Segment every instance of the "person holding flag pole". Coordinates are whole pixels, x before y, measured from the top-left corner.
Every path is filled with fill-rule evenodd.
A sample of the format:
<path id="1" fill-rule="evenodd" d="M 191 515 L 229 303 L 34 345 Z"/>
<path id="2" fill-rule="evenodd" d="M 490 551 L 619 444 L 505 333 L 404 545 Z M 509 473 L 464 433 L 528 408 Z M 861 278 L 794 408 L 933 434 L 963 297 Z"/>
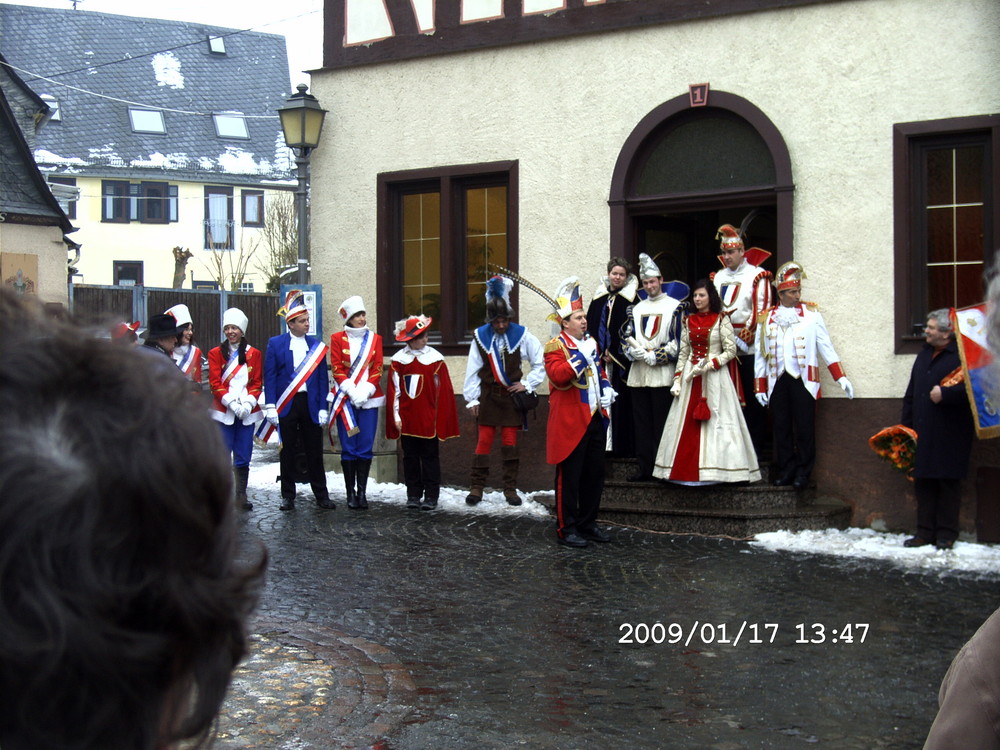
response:
<path id="1" fill-rule="evenodd" d="M 248 344 L 245 335 L 248 324 L 248 317 L 239 308 L 230 308 L 223 313 L 223 342 L 208 352 L 209 382 L 213 399 L 211 415 L 219 424 L 226 448 L 232 456 L 236 505 L 244 510 L 252 510 L 253 506 L 247 497 L 247 489 L 249 466 L 252 454 L 255 425 L 265 419 L 258 402 L 263 387 L 263 354 Z"/>
<path id="2" fill-rule="evenodd" d="M 383 371 L 383 338 L 368 328 L 364 300 L 359 296 L 351 296 L 342 303 L 339 313 L 345 322 L 344 330 L 331 335 L 330 353 L 333 382 L 328 398 L 330 419 L 328 431 L 332 443 L 335 428 L 341 448 L 341 464 L 344 476 L 348 509 L 367 509 L 366 488 L 373 457 L 373 449 L 378 423 L 378 408 L 386 403 L 380 382 Z"/>
<path id="3" fill-rule="evenodd" d="M 329 497 L 323 460 L 323 428 L 328 422 L 327 397 L 330 391 L 328 373 L 325 363 L 328 346 L 309 334 L 310 320 L 302 290 L 293 289 L 287 293 L 285 303 L 277 314 L 284 318 L 289 331 L 269 340 L 265 354 L 264 373 L 265 404 L 264 413 L 268 426 L 258 431 L 258 435 L 265 443 L 276 428 L 284 447 L 279 454 L 281 503 L 279 510 L 288 511 L 295 509 L 295 447 L 300 440 L 306 457 L 309 482 L 318 507 L 332 510 L 336 507 Z"/>

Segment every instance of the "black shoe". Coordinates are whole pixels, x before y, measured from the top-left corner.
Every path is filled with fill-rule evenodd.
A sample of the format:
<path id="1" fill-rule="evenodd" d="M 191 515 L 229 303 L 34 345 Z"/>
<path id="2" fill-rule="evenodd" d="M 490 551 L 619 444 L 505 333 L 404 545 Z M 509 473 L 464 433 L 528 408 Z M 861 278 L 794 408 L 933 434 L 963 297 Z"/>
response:
<path id="1" fill-rule="evenodd" d="M 558 538 L 559 543 L 568 546 L 579 548 L 583 548 L 588 546 L 588 541 L 584 538 L 575 532 L 569 532 Z"/>
<path id="2" fill-rule="evenodd" d="M 482 494 L 477 495 L 471 492 L 466 496 L 465 501 L 467 505 L 473 506 L 479 503 L 482 499 Z"/>
<path id="3" fill-rule="evenodd" d="M 509 494 L 505 494 L 505 498 L 508 505 L 513 506 L 518 506 L 522 505 L 522 501 L 516 491 Z"/>
<path id="4" fill-rule="evenodd" d="M 792 483 L 793 488 L 800 491 L 806 489 L 809 484 L 809 478 L 805 476 L 796 477 Z"/>
<path id="5" fill-rule="evenodd" d="M 428 511 L 436 509 L 438 502 L 436 498 L 430 499 L 426 498 L 420 503 L 419 507 L 421 511 Z"/>
<path id="6" fill-rule="evenodd" d="M 586 539 L 592 541 L 600 543 L 608 543 L 612 541 L 611 536 L 595 525 L 594 527 L 587 529 L 580 529 L 579 534 Z"/>
<path id="7" fill-rule="evenodd" d="M 327 498 L 317 500 L 317 506 L 322 509 L 328 509 L 332 510 L 336 509 L 336 504 L 331 500 L 327 496 Z"/>
<path id="8" fill-rule="evenodd" d="M 935 544 L 936 548 L 940 550 L 948 550 L 953 549 L 954 541 L 937 541 Z"/>
<path id="9" fill-rule="evenodd" d="M 295 506 L 295 501 L 294 497 L 290 498 L 284 498 L 283 496 L 281 505 L 279 506 L 279 510 L 283 511 L 287 511 L 294 510 Z"/>
<path id="10" fill-rule="evenodd" d="M 653 481 L 654 477 L 650 474 L 645 474 L 638 472 L 626 478 L 626 482 L 646 482 Z"/>
<path id="11" fill-rule="evenodd" d="M 412 509 L 420 509 L 420 497 L 407 497 L 406 507 Z"/>
<path id="12" fill-rule="evenodd" d="M 928 545 L 932 543 L 918 536 L 917 536 L 906 539 L 903 543 L 903 546 L 909 548 L 921 547 Z"/>
<path id="13" fill-rule="evenodd" d="M 794 474 L 785 474 L 777 478 L 772 481 L 772 485 L 777 487 L 784 486 L 792 485 L 794 480 Z"/>

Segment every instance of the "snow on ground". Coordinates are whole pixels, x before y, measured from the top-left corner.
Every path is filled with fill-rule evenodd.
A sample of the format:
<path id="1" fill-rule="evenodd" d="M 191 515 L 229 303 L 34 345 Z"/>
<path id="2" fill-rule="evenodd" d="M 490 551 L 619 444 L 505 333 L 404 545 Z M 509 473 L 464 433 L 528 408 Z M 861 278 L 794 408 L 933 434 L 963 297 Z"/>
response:
<path id="1" fill-rule="evenodd" d="M 1000 546 L 958 541 L 951 550 L 939 550 L 930 545 L 918 548 L 905 548 L 902 543 L 910 535 L 879 532 L 869 528 L 852 528 L 845 530 L 830 529 L 798 532 L 782 531 L 757 534 L 751 545 L 758 549 L 779 553 L 786 552 L 833 556 L 857 561 L 870 560 L 886 562 L 907 571 L 940 574 L 961 573 L 1000 578 Z M 517 515 L 544 519 L 550 517 L 549 510 L 534 497 L 552 493 L 519 493 L 524 503 L 520 506 L 509 506 L 499 491 L 486 491 L 483 501 L 474 507 L 465 503 L 466 488 L 442 487 L 438 507 L 443 511 L 482 515 Z M 257 447 L 255 451 L 248 486 L 252 491 L 273 493 L 276 503 L 279 495 L 276 479 L 278 471 L 277 450 Z M 397 483 L 383 483 L 369 480 L 367 495 L 369 502 L 405 506 L 406 498 L 405 486 Z M 328 485 L 335 500 L 339 502 L 343 496 L 343 476 L 333 471 L 327 473 Z"/>

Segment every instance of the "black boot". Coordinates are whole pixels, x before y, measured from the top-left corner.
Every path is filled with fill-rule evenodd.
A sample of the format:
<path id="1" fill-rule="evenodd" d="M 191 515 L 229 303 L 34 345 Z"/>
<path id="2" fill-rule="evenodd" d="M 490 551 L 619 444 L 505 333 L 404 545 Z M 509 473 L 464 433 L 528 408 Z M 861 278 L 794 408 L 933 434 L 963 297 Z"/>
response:
<path id="1" fill-rule="evenodd" d="M 371 465 L 373 459 L 361 459 L 356 462 L 356 471 L 357 495 L 358 507 L 361 509 L 368 509 L 368 504 L 366 497 L 366 488 Z"/>
<path id="2" fill-rule="evenodd" d="M 346 491 L 346 501 L 348 509 L 359 509 L 360 507 L 355 489 L 357 462 L 353 460 L 342 460 L 341 466 L 343 471 Z"/>
<path id="3" fill-rule="evenodd" d="M 249 466 L 233 467 L 235 494 L 235 500 L 237 507 L 248 511 L 253 509 L 253 504 L 247 499 L 247 489 Z"/>

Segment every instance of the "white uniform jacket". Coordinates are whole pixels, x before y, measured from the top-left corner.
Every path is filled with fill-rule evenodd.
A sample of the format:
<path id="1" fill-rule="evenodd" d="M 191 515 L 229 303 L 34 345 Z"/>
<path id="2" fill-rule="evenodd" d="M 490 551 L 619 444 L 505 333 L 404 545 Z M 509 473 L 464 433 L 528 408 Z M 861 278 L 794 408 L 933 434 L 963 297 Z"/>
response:
<path id="1" fill-rule="evenodd" d="M 758 321 L 755 351 L 755 393 L 765 393 L 770 395 L 778 378 L 785 372 L 801 380 L 815 400 L 820 397 L 820 379 L 819 356 L 825 362 L 834 381 L 844 376 L 839 357 L 834 349 L 825 323 L 815 304 L 807 302 L 794 306 L 797 322 L 785 328 L 778 324 L 780 306 L 774 306 L 761 315 Z"/>
<path id="2" fill-rule="evenodd" d="M 683 321 L 678 311 L 680 301 L 664 293 L 653 299 L 645 299 L 632 306 L 629 321 L 623 328 L 622 339 L 622 349 L 626 356 L 633 361 L 626 382 L 629 387 L 672 387 Z M 655 364 L 650 364 L 644 359 L 636 359 L 628 351 L 633 344 L 655 355 Z"/>
<path id="3" fill-rule="evenodd" d="M 772 305 L 771 272 L 745 261 L 733 272 L 727 267 L 712 274 L 712 279 L 721 298 L 723 310 L 729 317 L 737 337 L 737 348 L 744 353 L 752 353 L 751 346 L 754 340 L 754 328 L 759 315 Z"/>

